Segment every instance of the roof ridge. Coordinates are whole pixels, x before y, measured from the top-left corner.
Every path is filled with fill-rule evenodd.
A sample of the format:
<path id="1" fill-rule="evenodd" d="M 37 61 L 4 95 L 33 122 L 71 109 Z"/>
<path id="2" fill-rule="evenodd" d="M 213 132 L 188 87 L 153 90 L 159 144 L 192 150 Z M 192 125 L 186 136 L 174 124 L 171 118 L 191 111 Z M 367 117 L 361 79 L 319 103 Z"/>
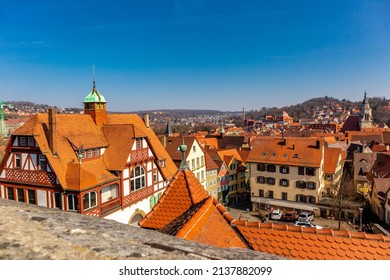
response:
<path id="1" fill-rule="evenodd" d="M 185 239 L 187 236 L 201 219 L 207 212 L 213 204 L 212 201 L 212 197 L 210 196 L 202 201 L 204 202 L 203 204 L 189 219 L 184 225 L 182 228 L 177 231 L 176 236 L 177 237 Z M 201 203 L 202 203 L 202 202 L 198 202 Z"/>

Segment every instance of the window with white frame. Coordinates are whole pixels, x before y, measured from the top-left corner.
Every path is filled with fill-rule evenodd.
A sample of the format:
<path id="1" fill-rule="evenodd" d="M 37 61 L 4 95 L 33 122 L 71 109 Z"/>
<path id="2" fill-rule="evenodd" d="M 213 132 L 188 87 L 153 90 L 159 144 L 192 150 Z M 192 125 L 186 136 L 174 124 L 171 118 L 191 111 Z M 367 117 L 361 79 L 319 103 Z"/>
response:
<path id="1" fill-rule="evenodd" d="M 145 170 L 142 166 L 138 166 L 133 169 L 131 177 L 131 191 L 135 191 L 144 188 L 146 185 L 146 181 Z"/>
<path id="2" fill-rule="evenodd" d="M 118 197 L 118 184 L 114 184 L 102 188 L 101 193 L 101 199 L 102 203 L 109 201 Z"/>
<path id="3" fill-rule="evenodd" d="M 93 155 L 92 149 L 89 149 L 87 152 L 87 156 L 88 158 L 92 158 L 92 153 Z"/>
<path id="4" fill-rule="evenodd" d="M 156 183 L 158 180 L 158 173 L 156 169 L 154 170 L 153 171 L 153 183 Z"/>
<path id="5" fill-rule="evenodd" d="M 94 155 L 95 157 L 99 156 L 99 149 L 95 148 L 97 149 L 94 149 Z"/>
<path id="6" fill-rule="evenodd" d="M 97 206 L 97 195 L 95 191 L 93 191 L 88 193 L 83 196 L 83 210 L 87 210 L 89 209 Z"/>
<path id="7" fill-rule="evenodd" d="M 39 154 L 39 162 L 40 170 L 46 171 L 47 167 L 47 164 L 45 155 L 41 154 Z"/>
<path id="8" fill-rule="evenodd" d="M 21 167 L 21 155 L 19 154 L 15 154 L 15 168 L 16 168 L 20 169 Z"/>
<path id="9" fill-rule="evenodd" d="M 142 139 L 141 138 L 137 138 L 136 141 L 136 149 L 141 149 L 142 147 Z"/>
<path id="10" fill-rule="evenodd" d="M 78 201 L 77 196 L 73 194 L 69 194 L 67 198 L 68 202 L 68 210 L 71 211 L 78 211 Z"/>

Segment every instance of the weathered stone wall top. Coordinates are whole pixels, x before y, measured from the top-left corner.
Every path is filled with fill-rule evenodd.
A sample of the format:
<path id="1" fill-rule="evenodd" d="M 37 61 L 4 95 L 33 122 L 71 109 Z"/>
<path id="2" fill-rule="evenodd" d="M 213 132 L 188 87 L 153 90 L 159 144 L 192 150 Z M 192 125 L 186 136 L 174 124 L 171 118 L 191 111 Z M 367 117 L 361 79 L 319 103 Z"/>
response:
<path id="1" fill-rule="evenodd" d="M 0 198 L 0 259 L 17 260 L 43 260 L 47 259 L 64 260 L 99 260 L 136 259 L 140 260 L 155 259 L 163 259 L 167 260 L 178 259 L 185 260 L 212 259 L 265 260 L 282 259 L 276 256 L 244 249 L 221 249 L 181 239 L 156 232 L 119 223 L 115 221 L 73 213 L 6 200 Z"/>

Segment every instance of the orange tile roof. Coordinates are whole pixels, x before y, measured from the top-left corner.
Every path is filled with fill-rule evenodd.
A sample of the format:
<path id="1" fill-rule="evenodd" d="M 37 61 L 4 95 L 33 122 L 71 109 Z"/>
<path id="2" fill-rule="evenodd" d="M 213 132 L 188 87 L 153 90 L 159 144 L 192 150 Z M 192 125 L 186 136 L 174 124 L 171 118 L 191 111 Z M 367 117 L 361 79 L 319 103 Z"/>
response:
<path id="1" fill-rule="evenodd" d="M 379 234 L 367 234 L 363 232 L 335 231 L 331 229 L 323 229 L 309 228 L 298 226 L 290 226 L 286 224 L 279 224 L 267 223 L 263 224 L 256 222 L 250 223 L 243 221 L 235 221 L 234 223 L 239 231 L 254 250 L 278 255 L 286 258 L 310 260 L 390 260 L 390 237 Z"/>
<path id="2" fill-rule="evenodd" d="M 227 163 L 229 163 L 232 157 L 242 162 L 243 161 L 240 155 L 236 149 L 223 149 L 225 150 L 221 150 L 217 151 L 218 157 L 222 160 L 224 160 L 224 157 L 228 156 L 229 158 Z"/>
<path id="3" fill-rule="evenodd" d="M 327 173 L 331 173 L 331 174 L 335 173 L 339 162 L 339 158 L 341 160 L 340 156 L 342 156 L 342 149 L 338 148 L 326 148 L 324 151 L 324 172 Z"/>
<path id="4" fill-rule="evenodd" d="M 13 135 L 33 135 L 42 153 L 46 156 L 58 179 L 63 189 L 80 190 L 86 189 L 96 185 L 106 183 L 118 178 L 113 175 L 109 170 L 122 170 L 129 153 L 131 146 L 134 137 L 146 137 L 150 147 L 156 156 L 157 160 L 165 160 L 165 166 L 159 168 L 163 176 L 169 181 L 177 170 L 173 162 L 152 130 L 146 127 L 141 117 L 134 114 L 109 114 L 107 117 L 108 125 L 97 126 L 89 114 L 56 114 L 56 133 L 57 155 L 53 155 L 49 147 L 47 136 L 48 118 L 48 114 L 37 114 L 31 118 L 21 127 L 14 132 Z M 102 158 L 83 161 L 81 167 L 78 164 L 78 157 L 73 147 L 84 149 L 102 147 L 107 148 Z M 79 171 L 81 171 L 81 178 Z"/>
<path id="5" fill-rule="evenodd" d="M 288 165 L 297 166 L 320 167 L 322 156 L 322 149 L 320 148 L 316 148 L 317 140 L 319 141 L 322 148 L 323 140 L 318 140 L 318 138 L 309 137 L 305 138 L 297 137 L 285 137 L 286 145 L 282 144 L 283 140 L 281 138 L 269 137 L 257 137 L 255 142 L 253 144 L 252 149 L 247 159 L 247 162 L 256 162 Z"/>
<path id="6" fill-rule="evenodd" d="M 139 223 L 140 227 L 159 230 L 162 232 L 174 235 L 178 237 L 207 244 L 224 248 L 236 247 L 247 248 L 245 244 L 229 224 L 230 220 L 225 218 L 224 209 L 220 204 L 207 193 L 191 171 L 187 170 L 180 170 L 175 174 L 174 178 L 166 189 L 156 205 L 153 208 Z M 231 218 L 230 214 L 226 216 Z"/>
<path id="7" fill-rule="evenodd" d="M 205 147 L 214 148 L 214 149 L 218 149 L 218 142 L 217 138 L 211 137 L 209 138 L 198 138 L 199 143 Z"/>
<path id="8" fill-rule="evenodd" d="M 153 208 L 140 223 L 141 226 L 147 228 L 159 229 L 167 225 L 184 213 L 192 206 L 206 199 L 209 195 L 204 189 L 192 172 L 188 170 L 184 171 L 178 170 L 156 205 Z"/>
<path id="9" fill-rule="evenodd" d="M 191 148 L 196 140 L 196 138 L 192 137 L 167 137 L 166 140 L 166 146 L 165 148 L 168 153 L 173 160 L 181 162 L 182 158 L 182 155 L 178 148 L 182 143 L 183 139 L 186 146 L 187 146 L 187 150 L 185 155 L 187 158 L 190 152 L 191 152 Z"/>

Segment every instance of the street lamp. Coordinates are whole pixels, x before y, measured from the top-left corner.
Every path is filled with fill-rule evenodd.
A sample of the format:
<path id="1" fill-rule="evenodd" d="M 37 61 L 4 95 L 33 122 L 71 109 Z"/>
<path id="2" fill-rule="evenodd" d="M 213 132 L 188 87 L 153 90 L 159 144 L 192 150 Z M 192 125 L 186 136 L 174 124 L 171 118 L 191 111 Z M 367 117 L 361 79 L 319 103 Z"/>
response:
<path id="1" fill-rule="evenodd" d="M 362 215 L 363 209 L 364 208 L 360 207 L 358 209 L 360 212 L 360 224 L 359 231 L 362 231 Z"/>

